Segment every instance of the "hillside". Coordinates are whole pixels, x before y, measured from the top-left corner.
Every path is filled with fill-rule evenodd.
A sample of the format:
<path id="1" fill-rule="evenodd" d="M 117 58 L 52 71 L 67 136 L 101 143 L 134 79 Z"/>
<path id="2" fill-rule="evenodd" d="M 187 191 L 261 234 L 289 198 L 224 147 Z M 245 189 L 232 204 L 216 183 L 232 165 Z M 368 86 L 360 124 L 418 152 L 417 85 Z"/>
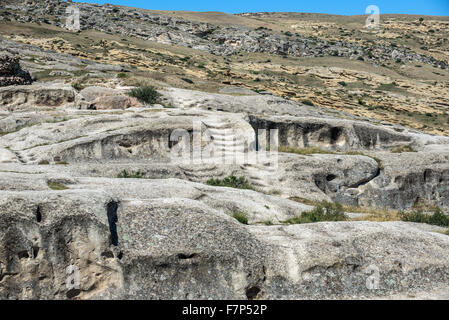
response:
<path id="1" fill-rule="evenodd" d="M 449 134 L 448 95 L 448 61 L 449 44 L 446 36 L 449 31 L 449 18 L 387 15 L 381 17 L 382 27 L 376 34 L 364 28 L 365 16 L 349 17 L 313 14 L 273 13 L 231 15 L 219 13 L 158 12 L 122 7 L 81 4 L 81 32 L 75 33 L 63 29 L 66 3 L 54 6 L 51 2 L 34 1 L 32 5 L 6 8 L 0 14 L 4 21 L 0 33 L 3 38 L 34 45 L 98 62 L 122 65 L 130 71 L 128 82 L 149 77 L 173 86 L 217 92 L 223 84 L 238 85 L 258 92 L 265 91 L 300 102 L 307 100 L 314 104 L 380 120 L 385 120 L 440 135 Z M 31 65 L 40 80 L 50 79 L 44 69 Z M 83 77 L 80 69 L 77 76 Z"/>
<path id="2" fill-rule="evenodd" d="M 78 4 L 81 30 L 66 29 L 67 3 L 55 0 L 40 1 L 0 0 L 0 299 L 243 299 L 448 299 L 449 255 L 449 17 L 382 15 L 380 31 L 364 28 L 366 17 L 300 13 L 245 13 L 233 15 L 218 12 L 156 11 L 109 5 Z"/>

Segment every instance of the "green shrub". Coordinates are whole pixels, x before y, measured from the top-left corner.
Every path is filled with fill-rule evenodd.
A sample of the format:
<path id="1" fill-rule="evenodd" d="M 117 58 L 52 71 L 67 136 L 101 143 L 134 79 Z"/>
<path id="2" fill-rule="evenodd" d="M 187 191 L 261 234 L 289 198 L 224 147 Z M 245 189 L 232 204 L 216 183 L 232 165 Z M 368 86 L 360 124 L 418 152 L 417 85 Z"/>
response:
<path id="1" fill-rule="evenodd" d="M 117 74 L 117 78 L 124 79 L 122 78 L 127 78 L 127 74 L 123 72 L 121 72 Z"/>
<path id="2" fill-rule="evenodd" d="M 422 211 L 403 212 L 400 213 L 400 217 L 402 221 L 411 222 L 423 223 L 445 227 L 449 227 L 449 217 L 444 214 L 439 208 L 436 208 L 432 215 L 423 213 Z"/>
<path id="3" fill-rule="evenodd" d="M 79 81 L 74 81 L 71 85 L 75 90 L 80 91 L 85 88 L 84 87 Z"/>
<path id="4" fill-rule="evenodd" d="M 248 215 L 244 212 L 234 212 L 232 216 L 238 221 L 243 224 L 248 224 Z"/>
<path id="5" fill-rule="evenodd" d="M 145 103 L 154 104 L 158 103 L 159 97 L 160 99 L 160 95 L 153 86 L 142 86 L 141 87 L 135 88 L 131 90 L 128 94 L 129 96 L 137 98 L 140 101 Z"/>
<path id="6" fill-rule="evenodd" d="M 56 182 L 48 182 L 47 184 L 50 189 L 55 190 L 65 190 L 69 188 L 63 184 Z"/>
<path id="7" fill-rule="evenodd" d="M 126 170 L 122 170 L 117 176 L 117 178 L 132 178 L 137 179 L 144 178 L 144 173 L 139 170 L 135 172 L 129 172 Z"/>
<path id="8" fill-rule="evenodd" d="M 294 224 L 311 223 L 323 221 L 344 221 L 347 219 L 344 210 L 343 206 L 339 203 L 333 203 L 325 201 L 322 201 L 311 211 L 301 213 L 301 215 L 287 220 L 286 219 L 285 223 L 290 224 Z"/>
<path id="9" fill-rule="evenodd" d="M 192 84 L 195 83 L 191 80 L 187 78 L 181 78 L 182 80 L 188 83 Z"/>
<path id="10" fill-rule="evenodd" d="M 230 176 L 223 179 L 209 179 L 206 183 L 209 185 L 213 186 L 228 187 L 242 189 L 249 189 L 254 190 L 254 187 L 249 183 L 245 177 L 240 177 L 238 178 L 234 176 Z"/>
<path id="11" fill-rule="evenodd" d="M 313 106 L 314 106 L 314 103 L 309 100 L 305 99 L 307 100 L 302 100 L 301 102 L 306 105 Z"/>

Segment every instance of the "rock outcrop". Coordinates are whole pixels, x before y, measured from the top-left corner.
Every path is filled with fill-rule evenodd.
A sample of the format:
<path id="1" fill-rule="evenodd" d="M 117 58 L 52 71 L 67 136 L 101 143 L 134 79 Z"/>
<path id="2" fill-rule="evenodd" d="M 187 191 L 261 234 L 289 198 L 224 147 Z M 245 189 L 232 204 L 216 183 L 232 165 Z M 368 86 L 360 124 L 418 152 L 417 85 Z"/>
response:
<path id="1" fill-rule="evenodd" d="M 437 232 L 442 228 L 399 222 L 380 223 L 364 222 L 323 223 L 289 226 L 246 226 L 238 223 L 219 203 L 228 201 L 226 188 L 208 187 L 174 179 L 154 180 L 83 178 L 17 173 L 2 174 L 4 178 L 0 195 L 0 299 L 285 299 L 340 299 L 384 297 L 400 294 L 407 296 L 431 294 L 435 288 L 447 287 L 449 272 L 447 252 L 449 248 L 449 237 Z M 234 200 L 252 203 L 254 207 L 271 202 L 269 198 L 247 198 L 255 191 L 238 191 L 240 199 L 234 194 Z M 295 202 L 284 200 L 283 209 L 273 206 L 272 211 L 284 212 L 289 207 L 295 211 Z M 66 285 L 73 270 L 79 271 L 78 286 Z M 65 183 L 68 189 L 61 191 L 52 190 L 46 185 L 54 182 Z M 25 178 L 22 185 L 16 180 Z M 216 198 L 211 203 L 209 197 Z"/>
<path id="2" fill-rule="evenodd" d="M 187 20 L 182 18 L 152 13 L 145 10 L 108 5 L 100 5 L 84 3 L 77 3 L 80 14 L 80 26 L 82 30 L 93 29 L 108 33 L 115 33 L 168 44 L 184 46 L 219 55 L 229 55 L 241 52 L 260 52 L 279 55 L 288 55 L 300 57 L 312 57 L 337 56 L 355 59 L 368 59 L 378 64 L 388 61 L 395 60 L 426 63 L 444 69 L 448 67 L 447 62 L 438 60 L 431 56 L 424 55 L 405 48 L 401 48 L 384 43 L 376 46 L 361 45 L 355 42 L 346 40 L 328 41 L 315 36 L 306 36 L 296 33 L 274 34 L 263 28 L 252 29 L 241 25 L 234 25 L 228 26 Z M 13 16 L 18 22 L 35 22 L 51 24 L 62 27 L 66 27 L 59 17 L 66 15 L 66 10 L 70 3 L 62 2 L 57 2 L 44 6 L 39 3 L 19 2 L 6 6 L 18 14 Z M 44 16 L 54 17 L 44 19 Z"/>
<path id="3" fill-rule="evenodd" d="M 15 85 L 28 85 L 32 83 L 32 79 L 30 74 L 26 71 L 22 70 L 20 66 L 18 57 L 13 57 L 6 55 L 2 55 L 0 58 L 0 87 Z"/>

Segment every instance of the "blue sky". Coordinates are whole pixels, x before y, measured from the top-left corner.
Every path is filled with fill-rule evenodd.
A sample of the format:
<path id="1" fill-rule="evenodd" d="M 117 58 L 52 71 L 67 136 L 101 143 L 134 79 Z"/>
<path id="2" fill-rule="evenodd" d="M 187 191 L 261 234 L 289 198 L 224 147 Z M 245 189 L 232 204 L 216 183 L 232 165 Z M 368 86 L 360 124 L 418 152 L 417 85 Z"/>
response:
<path id="1" fill-rule="evenodd" d="M 391 13 L 449 16 L 449 0 L 370 0 L 366 1 L 362 0 L 261 0 L 226 0 L 222 1 L 206 0 L 195 0 L 191 1 L 175 0 L 166 0 L 160 1 L 152 0 L 148 1 L 142 0 L 124 0 L 90 1 L 85 0 L 75 2 L 87 2 L 103 4 L 108 3 L 148 9 L 161 10 L 215 11 L 231 13 L 275 11 L 280 12 L 303 12 L 324 13 L 346 15 L 356 15 L 365 13 L 365 8 L 369 5 L 377 5 L 380 9 L 380 14 Z"/>

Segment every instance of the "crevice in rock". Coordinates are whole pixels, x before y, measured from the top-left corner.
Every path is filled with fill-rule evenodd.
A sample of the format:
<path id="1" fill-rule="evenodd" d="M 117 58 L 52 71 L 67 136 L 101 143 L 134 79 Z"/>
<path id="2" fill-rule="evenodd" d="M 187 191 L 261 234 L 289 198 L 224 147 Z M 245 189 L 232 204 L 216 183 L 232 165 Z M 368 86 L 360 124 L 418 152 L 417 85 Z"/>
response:
<path id="1" fill-rule="evenodd" d="M 182 260 L 191 259 L 197 256 L 197 254 L 196 253 L 190 254 L 185 254 L 181 253 L 177 255 L 178 259 Z"/>
<path id="2" fill-rule="evenodd" d="M 40 208 L 40 207 L 38 204 L 36 211 L 36 220 L 37 222 L 41 222 L 42 220 L 42 216 Z"/>
<path id="3" fill-rule="evenodd" d="M 110 234 L 110 243 L 115 246 L 118 246 L 118 236 L 116 223 L 118 222 L 118 217 L 117 212 L 119 204 L 119 202 L 113 201 L 112 201 L 107 204 L 107 214 L 109 226 Z"/>
<path id="4" fill-rule="evenodd" d="M 373 176 L 363 180 L 353 185 L 348 186 L 348 188 L 359 188 L 359 187 L 364 185 L 368 183 L 378 177 L 381 173 L 381 169 L 379 167 L 376 172 Z"/>
<path id="5" fill-rule="evenodd" d="M 101 256 L 107 258 L 114 258 L 114 256 L 113 252 L 109 250 L 105 250 L 105 251 L 101 253 Z"/>
<path id="6" fill-rule="evenodd" d="M 258 294 L 262 291 L 261 290 L 258 286 L 252 286 L 246 289 L 246 296 L 249 300 L 253 300 L 257 298 Z"/>
<path id="7" fill-rule="evenodd" d="M 27 251 L 25 249 L 24 251 L 20 251 L 18 254 L 19 259 L 25 259 L 29 258 L 29 255 Z"/>
<path id="8" fill-rule="evenodd" d="M 32 248 L 33 258 L 36 259 L 39 253 L 39 247 L 34 247 Z"/>

